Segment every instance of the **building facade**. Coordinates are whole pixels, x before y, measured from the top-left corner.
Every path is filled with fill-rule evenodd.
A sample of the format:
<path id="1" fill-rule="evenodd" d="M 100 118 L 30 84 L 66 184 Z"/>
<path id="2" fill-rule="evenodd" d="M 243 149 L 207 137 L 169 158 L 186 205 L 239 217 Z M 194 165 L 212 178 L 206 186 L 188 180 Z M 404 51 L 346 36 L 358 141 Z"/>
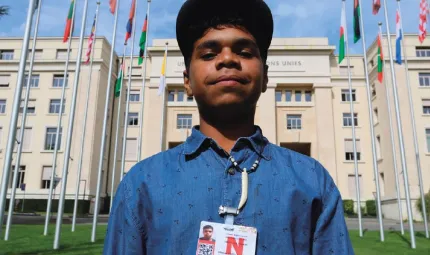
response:
<path id="1" fill-rule="evenodd" d="M 365 80 L 363 55 L 351 55 L 353 95 L 349 96 L 346 60 L 339 65 L 334 46 L 330 45 L 327 38 L 274 38 L 266 61 L 269 67 L 269 82 L 267 91 L 261 95 L 256 112 L 256 123 L 271 142 L 315 158 L 325 166 L 335 181 L 344 199 L 356 200 L 354 165 L 352 145 L 352 120 L 356 126 L 358 168 L 362 206 L 364 201 L 374 199 L 375 181 L 369 118 L 373 118 L 374 124 L 378 166 L 384 217 L 397 219 L 396 189 L 394 179 L 394 167 L 385 89 L 389 90 L 393 112 L 393 120 L 395 120 L 386 38 L 384 43 L 387 85 L 377 82 L 377 52 L 376 43 L 371 44 L 367 53 L 371 89 L 372 115 L 369 116 L 368 98 Z M 144 159 L 183 142 L 190 133 L 193 126 L 199 124 L 199 116 L 195 99 L 187 97 L 183 85 L 184 62 L 175 39 L 154 40 L 149 52 L 146 73 L 136 59 L 125 58 L 126 67 L 133 66 L 132 71 L 126 68 L 121 98 L 111 95 L 102 190 L 102 196 L 111 195 L 111 183 L 115 164 L 115 189 L 120 179 L 124 127 L 127 122 L 127 135 L 125 141 L 124 170 L 125 174 L 139 159 Z M 27 184 L 26 198 L 46 198 L 47 190 L 43 179 L 52 163 L 52 152 L 46 150 L 50 127 L 55 127 L 58 115 L 49 114 L 51 99 L 58 99 L 60 90 L 54 87 L 56 74 L 61 74 L 64 68 L 64 60 L 58 59 L 58 51 L 67 47 L 57 38 L 44 38 L 38 41 L 39 58 L 35 64 L 34 75 L 39 75 L 38 87 L 31 89 L 30 104 L 35 104 L 37 110 L 28 117 L 24 142 L 27 148 L 22 161 L 24 175 L 19 181 Z M 91 94 L 84 159 L 80 198 L 91 199 L 95 193 L 108 68 L 110 46 L 104 38 L 97 39 L 91 86 Z M 417 35 L 406 35 L 405 39 L 413 99 L 424 184 L 424 190 L 428 193 L 430 182 L 430 43 L 425 47 L 418 43 Z M 3 161 L 19 59 L 21 39 L 0 39 L 0 150 L 0 165 Z M 404 66 L 396 66 L 403 131 L 411 193 L 414 203 L 419 199 L 419 189 L 405 76 Z M 73 196 L 76 183 L 77 164 L 84 104 L 89 71 L 87 66 L 82 66 L 67 188 L 67 199 Z M 169 42 L 166 73 L 167 88 L 164 96 L 159 96 L 158 92 L 165 42 Z M 70 84 L 67 88 L 62 140 L 65 141 L 71 97 Z M 69 79 L 71 85 L 75 67 L 77 39 L 73 40 Z M 60 178 L 64 159 L 60 149 L 56 173 Z M 402 173 L 397 135 L 397 127 L 395 130 L 398 170 Z M 128 120 L 125 120 L 127 89 L 130 89 Z M 403 175 L 399 174 L 400 188 L 404 200 Z M 349 99 L 353 101 L 355 115 L 351 118 Z M 118 145 L 115 150 L 115 133 L 119 132 Z M 117 126 L 119 101 L 121 99 L 118 131 Z M 414 218 L 420 219 L 420 215 L 415 209 Z M 17 197 L 23 196 L 23 192 L 18 191 Z M 406 217 L 406 208 L 404 204 L 403 216 Z M 116 65 L 114 75 L 119 72 Z M 8 60 L 12 50 L 13 58 Z M 143 132 L 140 139 L 139 128 Z M 116 64 L 120 61 L 115 55 Z M 2 114 L 2 101 L 5 109 Z"/>

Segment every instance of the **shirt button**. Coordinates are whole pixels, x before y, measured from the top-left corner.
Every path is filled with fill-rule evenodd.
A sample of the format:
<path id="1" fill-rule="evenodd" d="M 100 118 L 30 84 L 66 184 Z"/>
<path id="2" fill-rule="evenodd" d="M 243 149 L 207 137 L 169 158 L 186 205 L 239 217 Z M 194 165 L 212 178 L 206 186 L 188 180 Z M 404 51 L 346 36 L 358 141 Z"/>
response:
<path id="1" fill-rule="evenodd" d="M 230 175 L 234 175 L 235 173 L 235 169 L 234 168 L 230 168 L 229 167 L 228 172 Z"/>

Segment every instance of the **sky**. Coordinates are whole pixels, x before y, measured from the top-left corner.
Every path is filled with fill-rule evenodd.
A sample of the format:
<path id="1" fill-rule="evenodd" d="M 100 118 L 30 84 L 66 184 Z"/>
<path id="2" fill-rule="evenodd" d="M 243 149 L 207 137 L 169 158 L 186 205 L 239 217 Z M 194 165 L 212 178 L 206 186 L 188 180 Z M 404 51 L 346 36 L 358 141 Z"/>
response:
<path id="1" fill-rule="evenodd" d="M 337 46 L 339 41 L 339 34 L 341 7 L 341 0 L 266 0 L 274 17 L 274 37 L 327 37 L 331 45 Z M 152 0 L 150 9 L 149 32 L 149 46 L 153 39 L 175 38 L 175 24 L 177 14 L 184 0 Z M 42 7 L 38 36 L 63 36 L 70 0 L 40 0 Z M 23 37 L 29 0 L 0 0 L 0 5 L 9 5 L 11 14 L 0 19 L 0 37 Z M 378 32 L 378 22 L 385 21 L 384 10 L 382 6 L 377 16 L 372 14 L 372 0 L 361 0 L 366 42 L 368 47 L 374 41 Z M 418 34 L 419 10 L 419 0 L 401 0 L 404 33 Z M 112 33 L 114 22 L 114 17 L 109 11 L 109 0 L 101 0 L 97 32 L 97 36 L 105 36 L 110 43 L 112 40 Z M 132 0 L 117 0 L 119 4 L 119 13 L 115 52 L 122 53 L 122 45 L 124 41 L 127 20 Z M 363 51 L 361 41 L 356 44 L 352 44 L 353 32 L 352 26 L 353 18 L 353 0 L 346 0 L 347 29 L 350 40 L 350 54 L 362 54 Z M 147 1 L 137 0 L 135 48 L 134 53 L 138 54 L 138 43 L 147 8 Z M 84 35 L 89 36 L 98 0 L 88 0 L 87 18 Z M 76 0 L 76 22 L 73 36 L 79 36 L 81 28 L 84 4 L 85 0 Z M 391 33 L 395 35 L 395 15 L 397 7 L 397 0 L 386 0 Z M 383 33 L 387 32 L 383 24 Z"/>

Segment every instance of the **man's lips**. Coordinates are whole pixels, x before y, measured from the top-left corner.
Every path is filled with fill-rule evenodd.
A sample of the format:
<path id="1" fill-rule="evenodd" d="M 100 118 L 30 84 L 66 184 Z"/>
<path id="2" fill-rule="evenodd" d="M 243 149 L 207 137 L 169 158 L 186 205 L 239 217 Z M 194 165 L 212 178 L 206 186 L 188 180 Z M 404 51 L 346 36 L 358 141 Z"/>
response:
<path id="1" fill-rule="evenodd" d="M 211 84 L 218 85 L 227 85 L 225 86 L 233 85 L 237 85 L 238 83 L 243 84 L 245 84 L 249 82 L 246 78 L 234 75 L 223 75 L 214 80 Z"/>

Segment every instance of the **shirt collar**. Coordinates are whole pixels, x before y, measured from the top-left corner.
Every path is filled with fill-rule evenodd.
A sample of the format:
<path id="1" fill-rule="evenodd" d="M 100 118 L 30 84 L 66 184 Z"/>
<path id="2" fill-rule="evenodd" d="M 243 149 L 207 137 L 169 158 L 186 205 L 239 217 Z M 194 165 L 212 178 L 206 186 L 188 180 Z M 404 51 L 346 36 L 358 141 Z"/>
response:
<path id="1" fill-rule="evenodd" d="M 233 148 L 235 148 L 238 144 L 240 142 L 244 140 L 248 141 L 251 145 L 253 150 L 257 153 L 263 158 L 267 160 L 271 159 L 269 151 L 269 146 L 267 146 L 269 142 L 263 135 L 260 126 L 255 126 L 256 130 L 254 134 L 248 137 L 242 137 L 237 140 Z M 198 125 L 193 127 L 191 135 L 187 139 L 184 146 L 184 155 L 193 155 L 207 142 L 213 141 L 215 143 L 211 138 L 206 136 L 200 132 Z"/>

